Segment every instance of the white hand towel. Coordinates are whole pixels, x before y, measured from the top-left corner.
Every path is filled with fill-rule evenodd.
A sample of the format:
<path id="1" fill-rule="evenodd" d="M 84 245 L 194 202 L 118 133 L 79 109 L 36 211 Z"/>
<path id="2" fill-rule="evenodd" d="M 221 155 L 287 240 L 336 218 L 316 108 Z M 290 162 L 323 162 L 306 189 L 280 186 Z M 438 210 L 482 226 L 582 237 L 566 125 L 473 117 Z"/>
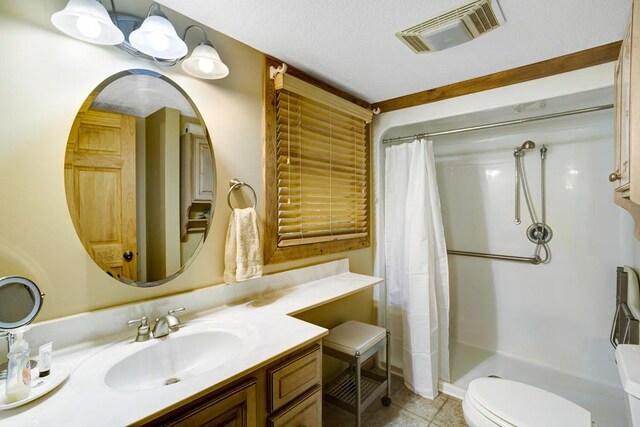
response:
<path id="1" fill-rule="evenodd" d="M 228 283 L 234 283 L 262 276 L 262 250 L 261 246 L 257 220 L 257 215 L 254 208 L 245 208 L 243 209 L 234 209 L 230 219 L 227 235 L 225 249 L 225 265 L 224 280 Z"/>

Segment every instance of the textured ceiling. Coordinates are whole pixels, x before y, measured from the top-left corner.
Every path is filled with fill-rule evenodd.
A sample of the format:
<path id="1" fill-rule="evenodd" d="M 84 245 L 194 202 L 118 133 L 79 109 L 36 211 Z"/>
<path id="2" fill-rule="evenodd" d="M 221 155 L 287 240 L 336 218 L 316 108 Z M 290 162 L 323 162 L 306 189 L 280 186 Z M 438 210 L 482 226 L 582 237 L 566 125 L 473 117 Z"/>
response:
<path id="1" fill-rule="evenodd" d="M 182 116 L 197 118 L 197 116 L 189 100 L 184 97 L 178 90 L 168 83 L 158 78 L 146 75 L 134 74 L 120 78 L 109 84 L 98 94 L 91 107 L 98 110 L 109 111 L 141 117 L 146 117 L 162 108 L 167 107 L 179 110 Z"/>
<path id="2" fill-rule="evenodd" d="M 499 0 L 507 22 L 504 26 L 468 43 L 444 51 L 415 55 L 395 37 L 394 33 L 466 2 L 455 0 L 326 0 L 316 1 L 282 0 L 261 1 L 251 0 L 160 0 L 160 3 L 233 38 L 275 57 L 371 102 L 384 100 L 544 60 L 616 41 L 622 38 L 631 7 L 631 0 Z"/>

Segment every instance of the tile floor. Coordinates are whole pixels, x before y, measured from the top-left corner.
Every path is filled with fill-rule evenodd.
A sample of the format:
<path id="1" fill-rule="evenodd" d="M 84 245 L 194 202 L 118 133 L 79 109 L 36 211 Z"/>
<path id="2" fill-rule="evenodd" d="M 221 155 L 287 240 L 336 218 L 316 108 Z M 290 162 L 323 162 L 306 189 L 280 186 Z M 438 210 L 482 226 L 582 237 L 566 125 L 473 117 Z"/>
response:
<path id="1" fill-rule="evenodd" d="M 404 386 L 401 379 L 394 377 L 392 381 L 392 404 L 388 407 L 384 407 L 379 400 L 373 403 L 364 413 L 362 419 L 362 427 L 404 426 L 409 427 L 417 426 L 448 427 L 467 427 L 462 412 L 461 402 L 457 399 L 441 394 L 433 400 L 427 399 L 413 393 Z M 334 427 L 353 427 L 356 420 L 352 414 L 328 402 L 323 403 L 323 425 Z"/>

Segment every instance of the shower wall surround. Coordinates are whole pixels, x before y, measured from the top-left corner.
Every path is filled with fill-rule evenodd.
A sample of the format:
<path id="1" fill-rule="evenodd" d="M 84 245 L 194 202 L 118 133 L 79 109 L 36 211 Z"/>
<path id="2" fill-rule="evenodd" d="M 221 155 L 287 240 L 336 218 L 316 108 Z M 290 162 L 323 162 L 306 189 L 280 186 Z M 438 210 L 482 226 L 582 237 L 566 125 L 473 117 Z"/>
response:
<path id="1" fill-rule="evenodd" d="M 520 226 L 514 223 L 514 177 L 513 147 L 528 139 L 548 147 L 547 170 L 547 221 L 555 232 L 550 243 L 552 258 L 548 265 L 533 265 L 456 256 L 449 256 L 452 290 L 451 341 L 497 351 L 603 383 L 617 384 L 618 378 L 613 361 L 613 350 L 608 340 L 614 298 L 615 268 L 624 258 L 620 240 L 632 238 L 631 229 L 624 232 L 626 214 L 611 202 L 610 185 L 606 178 L 613 156 L 612 129 L 612 110 L 581 117 L 564 118 L 519 128 L 515 131 L 506 128 L 442 139 L 436 159 L 446 238 L 449 249 L 527 256 L 533 255 L 534 246 L 524 234 L 531 221 L 524 207 Z M 534 203 L 540 210 L 540 155 L 537 149 L 526 153 L 525 164 Z"/>
<path id="2" fill-rule="evenodd" d="M 533 255 L 534 246 L 524 234 L 531 221 L 523 203 L 522 225 L 514 225 L 514 170 L 513 149 L 530 138 L 539 148 L 526 153 L 525 165 L 535 204 L 540 209 L 540 146 L 547 144 L 547 219 L 554 232 L 550 245 L 553 259 L 547 266 L 456 256 L 449 256 L 451 294 L 450 341 L 501 353 L 619 388 L 619 381 L 608 336 L 613 314 L 615 293 L 615 266 L 625 264 L 640 267 L 640 245 L 633 236 L 633 224 L 628 214 L 613 204 L 608 174 L 613 164 L 613 110 L 600 112 L 516 126 L 435 138 L 437 173 L 448 249 L 528 256 Z M 497 109 L 513 112 L 514 105 L 558 97 L 582 99 L 581 94 L 595 92 L 602 99 L 590 99 L 590 106 L 611 103 L 613 78 L 612 63 L 565 74 L 380 115 L 374 131 L 374 153 L 377 189 L 385 179 L 379 165 L 384 164 L 383 138 L 408 135 L 430 129 L 441 130 L 466 126 L 462 115 L 473 114 L 480 124 L 514 118 L 491 114 Z M 378 240 L 374 274 L 384 274 L 383 243 Z M 383 216 L 384 194 L 380 193 L 376 202 L 378 219 Z M 524 112 L 529 115 L 547 114 L 549 109 Z M 565 111 L 588 105 L 563 105 Z M 390 324 L 399 324 L 391 309 Z M 441 129 L 430 126 L 440 120 Z M 384 319 L 384 310 L 379 310 L 379 318 Z"/>

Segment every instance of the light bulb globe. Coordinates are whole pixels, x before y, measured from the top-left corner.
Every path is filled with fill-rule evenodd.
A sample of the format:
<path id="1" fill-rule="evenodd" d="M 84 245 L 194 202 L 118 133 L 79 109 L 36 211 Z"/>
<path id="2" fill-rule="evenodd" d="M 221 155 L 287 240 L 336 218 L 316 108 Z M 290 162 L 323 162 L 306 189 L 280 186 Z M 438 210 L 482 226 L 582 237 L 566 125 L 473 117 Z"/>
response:
<path id="1" fill-rule="evenodd" d="M 184 71 L 193 76 L 204 79 L 220 79 L 226 77 L 229 73 L 229 69 L 222 61 L 217 51 L 207 42 L 203 42 L 195 48 L 189 57 L 182 61 L 182 67 Z"/>
<path id="2" fill-rule="evenodd" d="M 145 19 L 140 27 L 129 35 L 129 43 L 137 50 L 145 54 L 158 59 L 170 60 L 174 60 L 182 58 L 188 53 L 188 49 L 183 40 L 179 38 L 173 26 L 164 16 L 158 15 L 151 15 Z"/>
<path id="3" fill-rule="evenodd" d="M 206 73 L 211 73 L 213 70 L 215 65 L 213 61 L 209 59 L 199 59 L 198 62 L 198 67 L 201 72 Z"/>
<path id="4" fill-rule="evenodd" d="M 122 32 L 112 21 L 107 11 L 101 3 L 95 0 L 70 0 L 64 9 L 55 13 L 51 17 L 51 22 L 60 31 L 74 38 L 95 44 L 108 45 L 114 45 L 121 44 L 124 40 L 124 36 Z"/>
<path id="5" fill-rule="evenodd" d="M 167 38 L 168 37 L 161 33 L 152 33 L 148 35 L 150 45 L 156 52 L 165 52 L 169 46 L 169 42 Z"/>
<path id="6" fill-rule="evenodd" d="M 90 16 L 84 16 L 84 15 L 77 18 L 76 24 L 79 32 L 86 37 L 91 39 L 95 39 L 99 37 L 102 32 L 102 29 L 100 23 Z"/>

